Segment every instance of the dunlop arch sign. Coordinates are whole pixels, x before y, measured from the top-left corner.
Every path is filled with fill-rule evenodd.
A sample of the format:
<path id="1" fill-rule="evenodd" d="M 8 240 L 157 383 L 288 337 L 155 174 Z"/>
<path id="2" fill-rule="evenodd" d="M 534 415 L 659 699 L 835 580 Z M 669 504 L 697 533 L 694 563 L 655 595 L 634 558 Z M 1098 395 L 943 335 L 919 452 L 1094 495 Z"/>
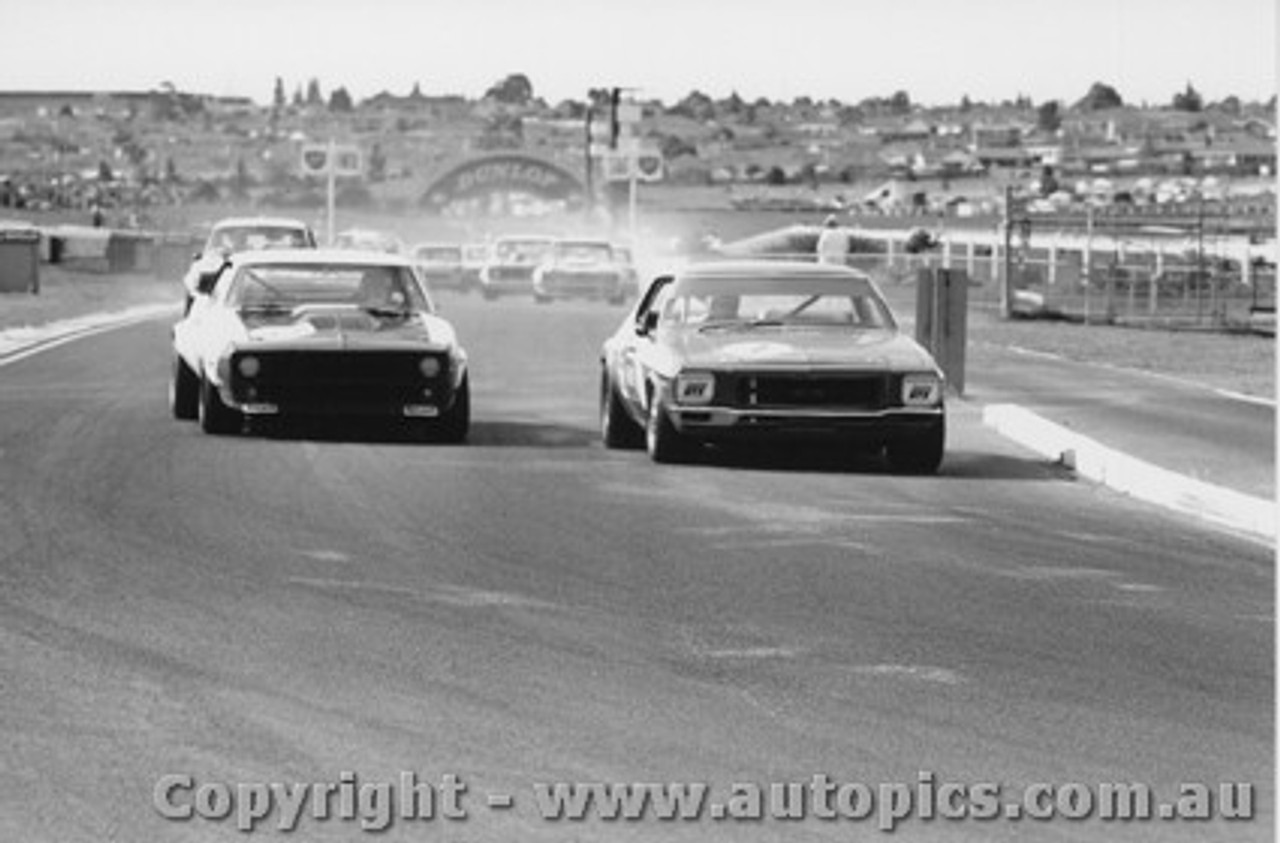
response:
<path id="1" fill-rule="evenodd" d="M 454 167 L 437 178 L 426 190 L 421 200 L 422 205 L 439 209 L 457 201 L 495 194 L 526 193 L 548 201 L 581 199 L 586 193 L 579 179 L 566 169 L 541 159 L 523 155 L 505 154 L 470 160 Z"/>

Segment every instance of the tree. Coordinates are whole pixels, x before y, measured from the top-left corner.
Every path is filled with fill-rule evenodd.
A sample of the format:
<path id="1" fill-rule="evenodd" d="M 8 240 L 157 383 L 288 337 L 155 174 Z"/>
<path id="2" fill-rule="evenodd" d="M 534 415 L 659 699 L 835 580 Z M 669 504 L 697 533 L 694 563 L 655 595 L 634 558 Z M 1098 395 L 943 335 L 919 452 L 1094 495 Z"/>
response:
<path id="1" fill-rule="evenodd" d="M 1203 101 L 1202 97 L 1192 86 L 1190 82 L 1188 82 L 1184 91 L 1174 95 L 1172 102 L 1172 107 L 1176 110 L 1195 113 L 1201 111 L 1203 107 Z"/>
<path id="2" fill-rule="evenodd" d="M 898 114 L 905 114 L 911 111 L 911 101 L 908 93 L 904 90 L 898 90 L 890 98 L 888 103 L 892 112 Z"/>
<path id="3" fill-rule="evenodd" d="M 764 179 L 766 184 L 775 186 L 787 184 L 786 172 L 778 165 L 773 165 L 767 172 Z"/>
<path id="4" fill-rule="evenodd" d="M 527 105 L 533 98 L 533 85 L 527 76 L 521 73 L 512 73 L 492 86 L 485 93 L 484 98 L 511 105 Z"/>
<path id="5" fill-rule="evenodd" d="M 1047 133 L 1055 133 L 1061 128 L 1062 120 L 1060 105 L 1057 100 L 1050 100 L 1041 104 L 1037 110 L 1037 128 Z"/>
<path id="6" fill-rule="evenodd" d="M 1223 113 L 1233 117 L 1239 117 L 1242 112 L 1242 104 L 1240 98 L 1235 95 L 1229 95 L 1217 104 L 1217 109 Z"/>
<path id="7" fill-rule="evenodd" d="M 1076 106 L 1082 110 L 1092 111 L 1123 107 L 1123 100 L 1115 88 L 1100 82 L 1094 82 L 1083 99 Z"/>
<path id="8" fill-rule="evenodd" d="M 685 97 L 669 109 L 669 113 L 685 116 L 700 122 L 714 119 L 716 112 L 714 101 L 707 95 L 697 90 L 693 90 Z"/>
<path id="9" fill-rule="evenodd" d="M 959 111 L 962 113 L 967 113 L 971 110 L 973 106 L 972 102 L 967 94 L 962 96 L 959 106 Z"/>
<path id="10" fill-rule="evenodd" d="M 313 78 L 308 82 L 305 103 L 309 106 L 322 106 L 325 102 L 317 79 Z"/>
<path id="11" fill-rule="evenodd" d="M 282 110 L 286 105 L 286 97 L 284 83 L 282 77 L 276 76 L 273 97 L 273 108 L 277 111 Z"/>
<path id="12" fill-rule="evenodd" d="M 339 113 L 351 113 L 354 109 L 354 105 L 351 97 L 348 91 L 343 87 L 338 87 L 331 92 L 328 104 L 328 108 L 330 112 Z"/>
<path id="13" fill-rule="evenodd" d="M 305 101 L 304 98 L 301 85 L 295 86 L 295 88 L 292 98 L 292 105 L 295 107 L 302 107 Z"/>

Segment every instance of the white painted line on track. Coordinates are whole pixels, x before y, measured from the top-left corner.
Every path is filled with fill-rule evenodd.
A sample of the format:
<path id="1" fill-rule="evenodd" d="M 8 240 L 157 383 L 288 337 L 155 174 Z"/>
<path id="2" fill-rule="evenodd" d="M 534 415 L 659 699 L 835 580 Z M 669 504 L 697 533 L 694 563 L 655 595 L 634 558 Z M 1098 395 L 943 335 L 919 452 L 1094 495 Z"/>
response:
<path id="1" fill-rule="evenodd" d="M 1090 438 L 1048 420 L 1025 408 L 1010 404 L 997 404 L 984 407 L 983 421 L 1001 434 L 1042 455 L 1066 466 L 1079 475 L 1142 500 L 1228 527 L 1273 545 L 1276 537 L 1277 501 L 1249 495 L 1174 472 L 1108 447 Z"/>
<path id="2" fill-rule="evenodd" d="M 33 339 L 16 342 L 10 351 L 0 353 L 0 367 L 13 364 L 49 350 L 83 339 L 153 319 L 163 314 L 176 311 L 176 306 L 169 304 L 139 306 L 115 313 L 101 314 L 53 323 L 38 329 L 16 329 L 6 332 L 0 332 L 0 338 L 4 338 L 6 334 L 34 335 Z"/>

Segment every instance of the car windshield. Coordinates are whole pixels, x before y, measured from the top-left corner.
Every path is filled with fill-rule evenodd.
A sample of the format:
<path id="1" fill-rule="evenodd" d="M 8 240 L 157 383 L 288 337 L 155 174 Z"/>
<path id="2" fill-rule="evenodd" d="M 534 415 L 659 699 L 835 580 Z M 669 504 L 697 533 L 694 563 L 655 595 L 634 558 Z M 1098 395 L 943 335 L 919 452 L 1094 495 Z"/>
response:
<path id="1" fill-rule="evenodd" d="M 208 248 L 228 253 L 235 253 L 254 250 L 309 247 L 311 243 L 305 230 L 292 227 L 274 226 L 256 226 L 239 228 L 225 228 L 214 231 L 211 235 Z"/>
<path id="2" fill-rule="evenodd" d="M 762 327 L 795 327 L 833 329 L 882 329 L 895 327 L 891 313 L 872 285 L 861 279 L 791 277 L 755 279 L 687 278 L 677 282 L 662 306 L 662 323 L 669 325 L 696 328 L 700 330 L 747 330 Z"/>
<path id="3" fill-rule="evenodd" d="M 506 263 L 539 263 L 551 248 L 551 243 L 546 241 L 499 241 L 495 246 L 494 253 L 497 260 Z"/>
<path id="4" fill-rule="evenodd" d="M 409 270 L 399 266 L 342 264 L 338 265 L 264 265 L 243 267 L 239 272 L 228 297 L 231 305 L 245 311 L 290 311 L 301 305 L 346 305 L 374 310 L 418 310 L 427 308 L 425 299 Z"/>
<path id="5" fill-rule="evenodd" d="M 554 254 L 556 261 L 566 263 L 601 263 L 610 262 L 612 258 L 612 252 L 608 244 L 602 243 L 578 242 L 563 242 L 556 244 Z"/>

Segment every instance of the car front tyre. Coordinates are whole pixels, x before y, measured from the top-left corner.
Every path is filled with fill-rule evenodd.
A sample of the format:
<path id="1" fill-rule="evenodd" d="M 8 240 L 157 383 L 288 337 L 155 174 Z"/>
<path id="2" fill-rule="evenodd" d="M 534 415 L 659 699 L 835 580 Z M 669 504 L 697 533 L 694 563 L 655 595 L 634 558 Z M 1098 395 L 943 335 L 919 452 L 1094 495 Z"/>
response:
<path id="1" fill-rule="evenodd" d="M 200 381 L 179 355 L 175 354 L 173 360 L 172 375 L 169 388 L 169 401 L 172 414 L 175 419 L 188 421 L 197 419 L 199 412 L 200 390 Z"/>
<path id="2" fill-rule="evenodd" d="M 226 406 L 215 387 L 205 377 L 200 382 L 198 409 L 198 419 L 203 432 L 210 434 L 231 434 L 240 432 L 243 418 L 240 413 Z"/>
<path id="3" fill-rule="evenodd" d="M 459 444 L 465 441 L 469 432 L 470 420 L 470 402 L 469 379 L 465 374 L 455 393 L 453 404 L 440 418 L 438 428 L 440 441 L 451 444 Z"/>
<path id="4" fill-rule="evenodd" d="M 942 462 L 945 449 L 945 419 L 943 416 L 925 432 L 893 440 L 887 444 L 885 451 L 890 467 L 900 473 L 919 475 L 929 475 L 937 472 Z"/>
<path id="5" fill-rule="evenodd" d="M 688 442 L 676 429 L 671 421 L 667 411 L 659 399 L 655 398 L 651 401 L 650 412 L 645 431 L 645 439 L 646 449 L 653 462 L 671 464 L 685 462 L 689 459 L 690 446 Z"/>
<path id="6" fill-rule="evenodd" d="M 644 442 L 644 431 L 630 416 L 607 371 L 602 370 L 601 377 L 600 408 L 600 424 L 602 441 L 605 447 L 611 449 L 636 449 Z"/>

